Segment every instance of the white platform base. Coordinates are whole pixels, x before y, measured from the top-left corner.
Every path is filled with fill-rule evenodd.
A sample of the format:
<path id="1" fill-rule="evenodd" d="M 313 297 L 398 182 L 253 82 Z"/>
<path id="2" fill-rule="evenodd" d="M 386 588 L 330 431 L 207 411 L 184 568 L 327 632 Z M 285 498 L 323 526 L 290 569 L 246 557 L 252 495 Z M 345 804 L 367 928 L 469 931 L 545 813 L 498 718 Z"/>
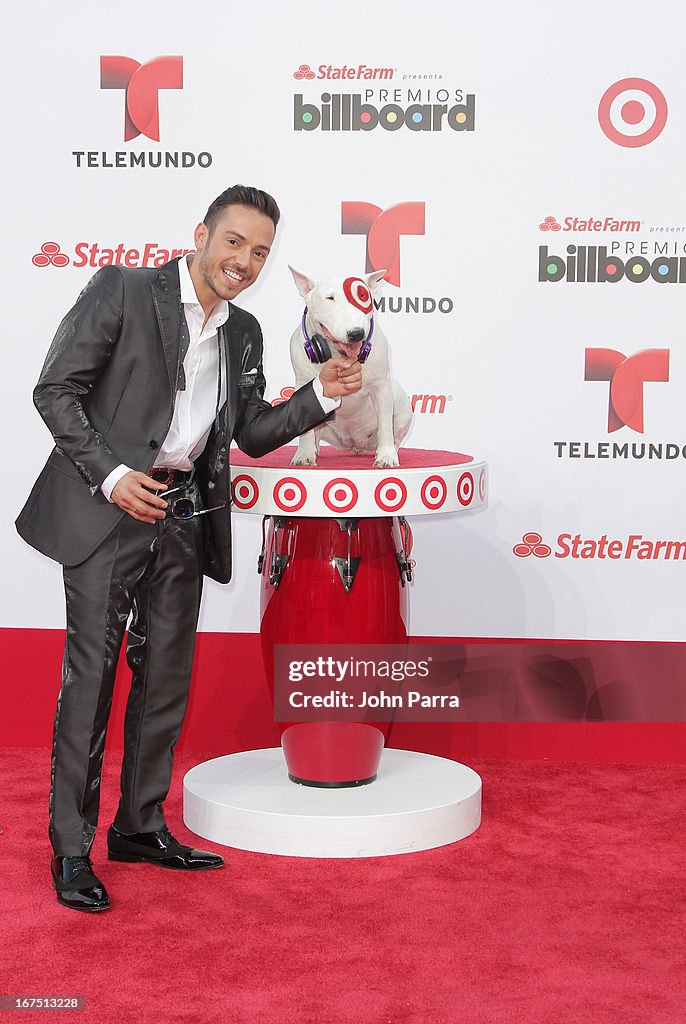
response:
<path id="1" fill-rule="evenodd" d="M 281 747 L 230 754 L 195 766 L 184 777 L 184 823 L 199 836 L 237 849 L 289 856 L 335 858 L 385 856 L 431 849 L 461 840 L 479 828 L 481 817 L 481 778 L 472 769 L 451 760 L 418 752 L 392 749 L 384 750 L 376 782 L 359 788 L 322 789 L 296 785 L 288 779 Z"/>

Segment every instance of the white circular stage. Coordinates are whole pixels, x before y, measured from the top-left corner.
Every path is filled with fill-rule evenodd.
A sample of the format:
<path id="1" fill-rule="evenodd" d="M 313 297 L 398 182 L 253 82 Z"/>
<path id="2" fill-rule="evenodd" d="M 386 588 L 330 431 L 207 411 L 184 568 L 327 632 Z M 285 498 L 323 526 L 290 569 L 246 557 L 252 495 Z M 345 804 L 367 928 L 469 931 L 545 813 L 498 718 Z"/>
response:
<path id="1" fill-rule="evenodd" d="M 197 835 L 217 843 L 249 851 L 300 857 L 345 858 L 383 856 L 414 852 L 443 846 L 467 837 L 479 827 L 481 816 L 481 778 L 471 769 L 452 760 L 418 752 L 384 749 L 376 782 L 357 788 L 325 789 L 297 785 L 289 781 L 281 747 L 234 753 L 197 765 L 184 776 L 184 824 Z"/>

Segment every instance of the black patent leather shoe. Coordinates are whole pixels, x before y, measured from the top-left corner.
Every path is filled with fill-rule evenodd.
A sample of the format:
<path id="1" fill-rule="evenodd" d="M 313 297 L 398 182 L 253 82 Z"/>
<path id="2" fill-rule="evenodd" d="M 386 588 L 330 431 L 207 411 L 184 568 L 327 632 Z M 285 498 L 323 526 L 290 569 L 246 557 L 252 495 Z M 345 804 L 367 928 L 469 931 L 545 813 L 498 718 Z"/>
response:
<path id="1" fill-rule="evenodd" d="M 106 889 L 94 872 L 90 858 L 82 856 L 54 856 L 51 862 L 51 871 L 59 903 L 71 909 L 89 912 L 103 911 L 111 907 Z"/>
<path id="2" fill-rule="evenodd" d="M 179 870 L 209 870 L 223 866 L 224 862 L 222 857 L 208 852 L 197 850 L 179 843 L 173 836 L 167 827 L 159 831 L 147 833 L 125 834 L 112 825 L 108 832 L 108 856 L 110 860 L 128 862 L 144 862 L 153 863 L 163 867 Z"/>

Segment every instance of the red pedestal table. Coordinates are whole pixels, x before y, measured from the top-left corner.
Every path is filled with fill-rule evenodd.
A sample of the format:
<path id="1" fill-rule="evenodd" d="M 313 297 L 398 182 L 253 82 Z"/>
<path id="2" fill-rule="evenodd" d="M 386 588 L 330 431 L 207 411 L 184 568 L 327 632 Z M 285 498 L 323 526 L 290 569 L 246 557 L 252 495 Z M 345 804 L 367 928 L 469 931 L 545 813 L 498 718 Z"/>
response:
<path id="1" fill-rule="evenodd" d="M 487 471 L 484 463 L 461 453 L 419 449 L 400 449 L 400 467 L 392 469 L 373 468 L 373 452 L 357 455 L 322 446 L 316 467 L 291 467 L 295 447 L 287 446 L 254 461 L 235 448 L 231 453 L 234 511 L 263 515 L 263 541 L 258 564 L 261 575 L 261 638 L 266 671 L 273 688 L 275 644 L 402 644 L 407 640 L 408 584 L 412 579 L 411 532 L 406 517 L 476 509 L 487 503 Z M 289 776 L 294 782 L 317 787 L 347 787 L 373 783 L 390 723 L 325 721 L 300 723 L 278 723 Z"/>

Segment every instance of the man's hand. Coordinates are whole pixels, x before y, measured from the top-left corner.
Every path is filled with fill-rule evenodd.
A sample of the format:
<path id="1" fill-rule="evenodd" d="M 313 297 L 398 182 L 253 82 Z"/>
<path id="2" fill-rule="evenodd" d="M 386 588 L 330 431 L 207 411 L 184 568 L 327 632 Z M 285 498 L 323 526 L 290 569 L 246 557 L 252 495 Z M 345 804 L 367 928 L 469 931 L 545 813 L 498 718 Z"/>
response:
<path id="1" fill-rule="evenodd" d="M 161 498 L 150 491 L 163 491 L 167 489 L 167 485 L 156 481 L 142 472 L 136 471 L 130 471 L 119 480 L 111 492 L 111 500 L 122 509 L 135 519 L 145 523 L 154 524 L 157 520 L 165 518 L 165 510 L 168 504 Z"/>
<path id="2" fill-rule="evenodd" d="M 319 376 L 323 389 L 323 395 L 332 398 L 352 394 L 360 390 L 362 378 L 362 371 L 360 363 L 340 356 L 325 361 Z"/>

